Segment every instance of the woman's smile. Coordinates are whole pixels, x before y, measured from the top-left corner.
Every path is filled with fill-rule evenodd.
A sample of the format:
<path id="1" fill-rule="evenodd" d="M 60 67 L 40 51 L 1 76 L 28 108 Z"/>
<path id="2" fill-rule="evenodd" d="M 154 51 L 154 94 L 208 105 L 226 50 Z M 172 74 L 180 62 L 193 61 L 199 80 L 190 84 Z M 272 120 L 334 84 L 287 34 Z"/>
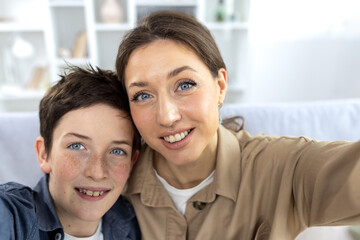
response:
<path id="1" fill-rule="evenodd" d="M 164 134 L 166 136 L 162 137 L 166 142 L 172 143 L 177 142 L 178 142 L 185 138 L 190 132 L 192 130 L 188 129 L 190 130 L 180 131 L 176 132 L 178 133 Z"/>
<path id="2" fill-rule="evenodd" d="M 191 142 L 192 136 L 192 130 L 187 130 L 179 133 L 174 134 L 176 135 L 171 135 L 164 137 L 161 138 L 165 147 L 169 148 L 167 149 L 175 150 L 180 149 L 186 146 Z"/>

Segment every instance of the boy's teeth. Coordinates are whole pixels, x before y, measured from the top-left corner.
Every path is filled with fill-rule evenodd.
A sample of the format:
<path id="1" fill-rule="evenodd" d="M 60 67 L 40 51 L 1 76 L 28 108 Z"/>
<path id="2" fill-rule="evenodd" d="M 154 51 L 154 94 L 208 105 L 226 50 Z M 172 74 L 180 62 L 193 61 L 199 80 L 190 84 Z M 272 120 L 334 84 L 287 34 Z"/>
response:
<path id="1" fill-rule="evenodd" d="M 191 130 L 188 130 L 180 133 L 178 133 L 174 135 L 170 135 L 166 137 L 164 137 L 164 140 L 171 143 L 177 142 L 183 139 L 187 136 L 190 131 Z"/>
<path id="2" fill-rule="evenodd" d="M 97 197 L 103 195 L 104 193 L 104 191 L 94 191 L 83 189 L 79 189 L 80 192 L 89 196 Z"/>

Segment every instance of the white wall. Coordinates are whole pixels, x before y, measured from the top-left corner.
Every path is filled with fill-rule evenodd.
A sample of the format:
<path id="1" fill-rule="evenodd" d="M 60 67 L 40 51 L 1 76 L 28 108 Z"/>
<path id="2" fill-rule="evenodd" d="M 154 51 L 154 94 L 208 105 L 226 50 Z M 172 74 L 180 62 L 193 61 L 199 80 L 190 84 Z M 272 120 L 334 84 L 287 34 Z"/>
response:
<path id="1" fill-rule="evenodd" d="M 356 0 L 271 0 L 252 0 L 249 37 L 250 41 L 250 80 L 243 98 L 247 102 L 273 102 L 318 100 L 360 97 L 360 2 Z"/>
<path id="2" fill-rule="evenodd" d="M 360 97 L 360 39 L 332 38 L 328 37 L 307 39 L 282 41 L 265 44 L 253 44 L 251 48 L 251 79 L 246 96 L 245 101 L 252 102 L 287 101 L 294 101 L 332 99 Z"/>

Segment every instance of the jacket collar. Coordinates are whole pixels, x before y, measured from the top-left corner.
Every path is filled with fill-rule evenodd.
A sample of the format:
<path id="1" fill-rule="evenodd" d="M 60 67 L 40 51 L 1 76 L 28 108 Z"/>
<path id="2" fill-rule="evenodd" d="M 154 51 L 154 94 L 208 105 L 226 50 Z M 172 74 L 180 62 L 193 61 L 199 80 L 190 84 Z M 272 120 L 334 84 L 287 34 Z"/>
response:
<path id="1" fill-rule="evenodd" d="M 220 126 L 218 132 L 218 144 L 217 155 L 216 170 L 214 180 L 214 190 L 216 194 L 232 199 L 234 201 L 236 201 L 240 184 L 241 174 L 241 161 L 239 141 L 235 135 L 235 134 L 221 125 Z"/>
<path id="2" fill-rule="evenodd" d="M 117 223 L 122 224 L 130 221 L 136 217 L 131 204 L 121 196 L 120 196 L 113 206 L 107 211 L 103 217 L 103 222 L 110 223 Z M 107 224 L 103 224 L 103 226 L 105 225 Z"/>
<path id="3" fill-rule="evenodd" d="M 135 226 L 131 225 L 131 223 L 137 221 L 133 219 L 137 218 L 136 217 L 132 207 L 130 203 L 121 196 L 116 202 L 110 209 L 110 210 L 106 212 L 102 219 L 103 223 L 102 225 L 104 237 L 108 237 L 109 233 L 114 233 L 111 235 L 117 236 L 118 239 L 124 239 L 118 236 L 128 236 Z"/>
<path id="4" fill-rule="evenodd" d="M 240 172 L 241 168 L 240 163 L 240 151 L 239 142 L 234 134 L 221 125 L 218 127 L 218 141 L 216 166 L 214 182 L 208 186 L 202 191 L 195 195 L 192 199 L 193 200 L 209 202 L 215 200 L 216 194 L 223 196 L 236 201 L 238 191 L 241 177 Z M 142 203 L 148 206 L 169 207 L 173 207 L 173 204 L 165 189 L 157 178 L 154 172 L 153 165 L 154 152 L 150 147 L 146 147 L 135 167 L 133 170 L 132 175 L 129 181 L 128 187 L 125 193 L 127 195 L 140 194 L 140 196 Z"/>
<path id="5" fill-rule="evenodd" d="M 140 158 L 137 162 L 132 172 L 131 178 L 129 179 L 128 186 L 125 192 L 125 195 L 140 194 L 140 197 L 143 204 L 149 206 L 169 207 L 173 206 L 172 201 L 161 183 L 157 178 L 154 171 L 153 162 L 155 151 L 147 146 L 144 151 L 140 154 Z"/>
<path id="6" fill-rule="evenodd" d="M 63 229 L 59 219 L 57 215 L 48 189 L 47 182 L 47 177 L 48 176 L 44 175 L 37 184 L 34 189 L 35 194 L 34 195 L 34 199 L 36 210 L 38 226 L 41 231 L 48 232 L 53 231 L 57 229 Z"/>

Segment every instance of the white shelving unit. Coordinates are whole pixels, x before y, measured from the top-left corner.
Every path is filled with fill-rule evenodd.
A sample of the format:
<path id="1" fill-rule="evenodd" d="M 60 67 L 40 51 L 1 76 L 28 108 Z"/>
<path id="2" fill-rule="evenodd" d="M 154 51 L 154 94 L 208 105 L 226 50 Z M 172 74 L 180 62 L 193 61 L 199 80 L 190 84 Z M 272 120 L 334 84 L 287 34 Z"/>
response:
<path id="1" fill-rule="evenodd" d="M 241 100 L 241 93 L 246 90 L 246 86 L 249 81 L 248 70 L 248 43 L 247 39 L 248 31 L 248 0 L 224 0 L 229 14 L 228 19 L 223 22 L 216 22 L 214 15 L 220 0 L 114 0 L 121 8 L 122 18 L 120 22 L 112 23 L 105 23 L 101 14 L 102 8 L 107 0 L 0 0 L 0 111 L 37 111 L 37 105 L 44 93 L 47 85 L 43 83 L 36 89 L 28 89 L 29 82 L 34 81 L 35 69 L 44 69 L 42 79 L 50 84 L 58 80 L 58 74 L 62 73 L 67 63 L 79 65 L 90 63 L 104 68 L 113 70 L 118 46 L 125 33 L 135 26 L 138 20 L 152 11 L 169 9 L 186 12 L 192 14 L 208 27 L 218 44 L 228 68 L 229 93 L 227 98 L 228 102 Z M 33 54 L 19 59 L 13 54 L 14 43 L 19 39 L 23 40 L 33 48 Z M 17 91 L 8 92 L 16 87 Z M 24 103 L 33 102 L 33 106 Z M 19 107 L 14 108 L 15 102 Z M 77 54 L 73 55 L 76 49 Z M 20 107 L 23 100 L 23 107 Z"/>

